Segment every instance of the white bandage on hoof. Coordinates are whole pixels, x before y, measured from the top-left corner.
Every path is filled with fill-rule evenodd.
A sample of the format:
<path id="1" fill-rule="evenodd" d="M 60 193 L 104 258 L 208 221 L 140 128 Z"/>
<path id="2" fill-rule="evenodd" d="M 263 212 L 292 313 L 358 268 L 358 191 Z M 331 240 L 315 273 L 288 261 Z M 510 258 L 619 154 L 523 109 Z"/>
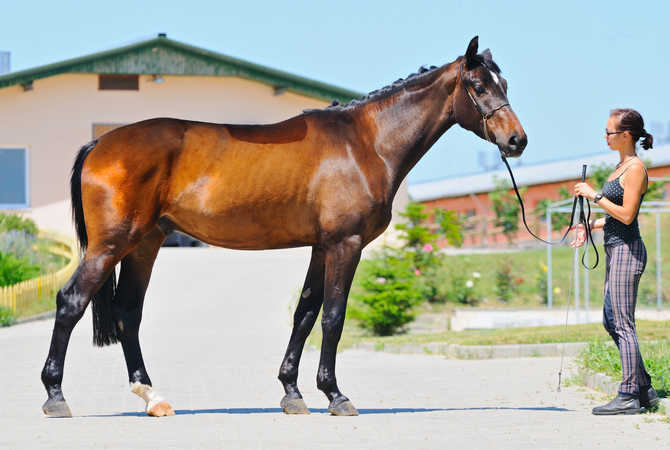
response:
<path id="1" fill-rule="evenodd" d="M 150 386 L 136 382 L 131 384 L 131 388 L 132 392 L 141 397 L 146 403 L 146 413 L 153 416 L 171 416 L 175 414 L 171 407 L 164 398 L 158 395 L 154 389 Z"/>

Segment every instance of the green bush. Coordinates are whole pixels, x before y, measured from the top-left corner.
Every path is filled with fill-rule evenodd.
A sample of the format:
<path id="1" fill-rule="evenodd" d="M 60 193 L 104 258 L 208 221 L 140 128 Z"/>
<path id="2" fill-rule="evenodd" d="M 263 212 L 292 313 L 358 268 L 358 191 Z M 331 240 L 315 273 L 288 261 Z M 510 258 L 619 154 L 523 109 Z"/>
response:
<path id="1" fill-rule="evenodd" d="M 0 233 L 14 230 L 31 235 L 38 235 L 38 230 L 37 226 L 33 220 L 28 218 L 25 219 L 15 214 L 10 214 L 0 213 Z"/>
<path id="2" fill-rule="evenodd" d="M 18 259 L 11 253 L 0 252 L 0 287 L 10 285 L 39 276 L 40 272 L 40 266 L 30 264 L 27 259 Z"/>
<path id="3" fill-rule="evenodd" d="M 0 307 L 0 326 L 6 327 L 11 325 L 15 320 L 16 316 L 11 309 L 1 306 Z"/>
<path id="4" fill-rule="evenodd" d="M 357 320 L 360 326 L 379 336 L 389 336 L 403 331 L 403 327 L 414 319 L 413 307 L 422 302 L 425 294 L 418 279 L 419 275 L 413 267 L 412 256 L 390 248 L 386 248 L 372 259 L 363 261 L 357 274 L 357 284 L 361 289 L 352 291 L 352 302 L 350 310 L 351 317 Z"/>

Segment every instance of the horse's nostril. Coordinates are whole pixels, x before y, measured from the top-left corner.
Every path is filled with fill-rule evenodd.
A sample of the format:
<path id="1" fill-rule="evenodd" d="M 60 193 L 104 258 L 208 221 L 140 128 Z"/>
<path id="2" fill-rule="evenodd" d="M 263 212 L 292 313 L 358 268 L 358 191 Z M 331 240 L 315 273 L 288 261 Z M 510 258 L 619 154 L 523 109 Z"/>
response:
<path id="1" fill-rule="evenodd" d="M 509 139 L 508 143 L 509 147 L 514 148 L 517 146 L 517 137 L 516 135 L 512 135 Z"/>

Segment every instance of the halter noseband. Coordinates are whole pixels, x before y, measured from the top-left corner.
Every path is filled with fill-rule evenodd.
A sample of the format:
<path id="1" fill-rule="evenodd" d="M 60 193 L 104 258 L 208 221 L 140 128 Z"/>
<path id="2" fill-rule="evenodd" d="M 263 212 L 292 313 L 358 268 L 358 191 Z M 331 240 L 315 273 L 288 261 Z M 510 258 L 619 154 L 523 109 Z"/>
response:
<path id="1" fill-rule="evenodd" d="M 483 112 L 479 105 L 469 91 L 466 86 L 463 78 L 463 73 L 462 66 L 461 64 L 460 71 L 461 81 L 466 92 L 477 110 L 482 116 L 483 125 L 485 137 L 488 142 L 492 143 L 488 133 L 487 121 L 498 111 L 506 106 L 510 106 L 509 103 L 505 103 L 497 107 L 488 113 L 486 114 Z"/>

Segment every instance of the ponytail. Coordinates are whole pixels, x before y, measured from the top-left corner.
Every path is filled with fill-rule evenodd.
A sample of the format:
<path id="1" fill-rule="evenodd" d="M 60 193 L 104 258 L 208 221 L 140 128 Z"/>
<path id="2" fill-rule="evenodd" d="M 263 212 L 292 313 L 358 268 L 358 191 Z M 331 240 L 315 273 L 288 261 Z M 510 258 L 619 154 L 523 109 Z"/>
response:
<path id="1" fill-rule="evenodd" d="M 642 140 L 640 144 L 644 150 L 648 150 L 652 148 L 653 148 L 653 136 L 650 134 L 645 131 L 647 130 L 643 130 L 643 135 L 641 136 Z"/>
<path id="2" fill-rule="evenodd" d="M 653 136 L 644 130 L 644 121 L 640 113 L 633 109 L 627 108 L 620 108 L 610 111 L 610 117 L 617 117 L 618 121 L 617 131 L 628 131 L 635 143 L 642 138 L 641 145 L 644 150 L 652 149 L 653 145 Z"/>

